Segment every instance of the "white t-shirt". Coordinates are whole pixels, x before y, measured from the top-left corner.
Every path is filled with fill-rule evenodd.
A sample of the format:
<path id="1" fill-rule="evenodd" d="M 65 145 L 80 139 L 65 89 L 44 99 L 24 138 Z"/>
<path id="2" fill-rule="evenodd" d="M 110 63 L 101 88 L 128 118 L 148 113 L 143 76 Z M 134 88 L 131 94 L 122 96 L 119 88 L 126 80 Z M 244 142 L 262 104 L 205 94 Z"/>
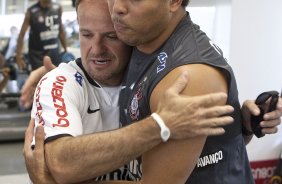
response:
<path id="1" fill-rule="evenodd" d="M 31 116 L 35 119 L 36 126 L 40 122 L 44 122 L 45 140 L 46 141 L 67 135 L 75 136 L 119 128 L 119 111 L 118 100 L 121 87 L 102 87 L 88 76 L 81 68 L 81 61 L 79 58 L 78 60 L 60 64 L 57 68 L 46 74 L 40 81 L 37 87 L 34 95 L 34 99 Z"/>

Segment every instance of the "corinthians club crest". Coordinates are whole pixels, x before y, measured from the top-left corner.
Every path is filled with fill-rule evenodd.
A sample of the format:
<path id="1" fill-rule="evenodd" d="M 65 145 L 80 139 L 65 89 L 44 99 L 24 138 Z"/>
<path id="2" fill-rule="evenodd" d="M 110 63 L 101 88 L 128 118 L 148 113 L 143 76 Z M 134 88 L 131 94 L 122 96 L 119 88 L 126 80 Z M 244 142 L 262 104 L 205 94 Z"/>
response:
<path id="1" fill-rule="evenodd" d="M 147 80 L 147 76 L 145 76 L 143 80 L 139 84 L 137 88 L 138 89 L 134 91 L 134 95 L 132 99 L 129 107 L 129 111 L 130 117 L 132 121 L 137 120 L 138 120 L 139 114 L 140 116 L 139 110 L 140 112 L 139 107 L 140 103 L 143 98 L 143 94 L 144 84 L 145 84 Z"/>
<path id="2" fill-rule="evenodd" d="M 129 111 L 131 119 L 132 120 L 138 120 L 139 112 L 139 100 L 142 99 L 142 91 L 140 87 L 139 87 L 135 94 L 134 95 L 133 99 L 131 101 L 130 108 L 129 106 Z"/>

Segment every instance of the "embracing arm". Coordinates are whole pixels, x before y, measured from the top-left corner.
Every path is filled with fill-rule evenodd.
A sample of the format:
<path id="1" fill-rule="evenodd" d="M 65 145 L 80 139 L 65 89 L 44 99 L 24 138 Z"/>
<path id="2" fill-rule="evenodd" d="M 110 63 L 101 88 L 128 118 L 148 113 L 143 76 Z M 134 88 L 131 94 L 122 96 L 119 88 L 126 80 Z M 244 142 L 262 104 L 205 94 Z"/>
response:
<path id="1" fill-rule="evenodd" d="M 95 133 L 86 135 L 82 135 L 78 137 L 64 137 L 50 142 L 45 145 L 46 159 L 48 168 L 55 179 L 58 183 L 63 183 L 78 182 L 90 179 L 104 174 L 118 168 L 161 142 L 158 125 L 154 123 L 152 118 L 148 118 L 139 122 L 123 128 L 117 131 L 115 130 L 107 132 Z"/>

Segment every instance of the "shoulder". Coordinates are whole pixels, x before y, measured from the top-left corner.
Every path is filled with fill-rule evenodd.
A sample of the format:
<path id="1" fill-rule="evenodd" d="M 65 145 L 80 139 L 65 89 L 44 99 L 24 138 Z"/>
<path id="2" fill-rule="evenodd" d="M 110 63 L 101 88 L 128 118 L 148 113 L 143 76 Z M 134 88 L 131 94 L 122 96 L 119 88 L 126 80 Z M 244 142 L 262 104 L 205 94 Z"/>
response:
<path id="1" fill-rule="evenodd" d="M 187 64 L 189 65 L 184 65 L 176 68 L 169 73 L 163 80 L 175 80 L 182 72 L 187 71 L 188 73 L 188 83 L 186 87 L 188 90 L 189 95 L 198 95 L 208 93 L 223 91 L 226 91 L 226 87 L 225 89 L 227 83 L 225 74 L 219 69 L 215 67 L 205 64 Z"/>
<path id="2" fill-rule="evenodd" d="M 201 95 L 210 93 L 223 92 L 228 93 L 228 89 L 227 78 L 222 71 L 215 67 L 210 66 L 205 64 L 187 64 L 189 65 L 184 65 L 176 68 L 172 70 L 164 77 L 160 80 L 158 84 L 154 88 L 150 98 L 150 106 L 154 109 L 158 103 L 164 91 L 172 85 L 181 74 L 182 72 L 187 71 L 188 73 L 188 81 L 185 88 L 182 92 L 182 94 L 193 96 Z"/>
<path id="3" fill-rule="evenodd" d="M 61 63 L 59 66 L 47 73 L 44 77 L 47 77 L 51 79 L 51 80 L 58 77 L 60 78 L 60 77 L 64 78 L 69 81 L 75 81 L 75 76 L 77 72 L 81 73 L 70 63 Z"/>
<path id="4" fill-rule="evenodd" d="M 40 8 L 39 3 L 36 3 L 32 5 L 28 8 L 27 12 L 34 13 L 40 10 Z"/>

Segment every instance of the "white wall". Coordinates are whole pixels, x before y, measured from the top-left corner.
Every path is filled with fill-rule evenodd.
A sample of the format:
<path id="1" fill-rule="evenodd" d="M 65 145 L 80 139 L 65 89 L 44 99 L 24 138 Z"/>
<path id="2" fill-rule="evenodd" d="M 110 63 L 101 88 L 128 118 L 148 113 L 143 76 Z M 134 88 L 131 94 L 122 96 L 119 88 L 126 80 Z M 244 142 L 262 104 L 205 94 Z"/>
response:
<path id="1" fill-rule="evenodd" d="M 265 0 L 234 0 L 232 6 L 231 43 L 231 62 L 236 72 L 241 94 L 239 95 L 242 97 L 252 98 L 261 91 L 275 89 L 280 91 L 282 87 L 282 10 L 282 0 L 270 0 L 266 2 Z"/>
<path id="2" fill-rule="evenodd" d="M 282 85 L 282 10 L 282 0 L 233 0 L 232 5 L 231 37 L 230 48 L 230 62 L 235 72 L 240 93 L 239 96 L 241 100 L 248 99 L 253 99 L 261 92 L 269 90 L 276 90 L 281 91 Z M 251 160 L 259 160 L 267 158 L 277 158 L 282 148 L 282 127 L 280 126 L 280 132 L 275 135 L 268 135 L 261 139 L 254 139 L 248 146 L 248 152 Z"/>
<path id="3" fill-rule="evenodd" d="M 192 0 L 187 9 L 190 13 L 193 22 L 199 25 L 203 31 L 207 32 L 206 33 L 213 42 L 220 47 L 224 54 L 224 57 L 229 60 L 230 44 L 230 39 L 231 17 L 231 0 Z"/>

